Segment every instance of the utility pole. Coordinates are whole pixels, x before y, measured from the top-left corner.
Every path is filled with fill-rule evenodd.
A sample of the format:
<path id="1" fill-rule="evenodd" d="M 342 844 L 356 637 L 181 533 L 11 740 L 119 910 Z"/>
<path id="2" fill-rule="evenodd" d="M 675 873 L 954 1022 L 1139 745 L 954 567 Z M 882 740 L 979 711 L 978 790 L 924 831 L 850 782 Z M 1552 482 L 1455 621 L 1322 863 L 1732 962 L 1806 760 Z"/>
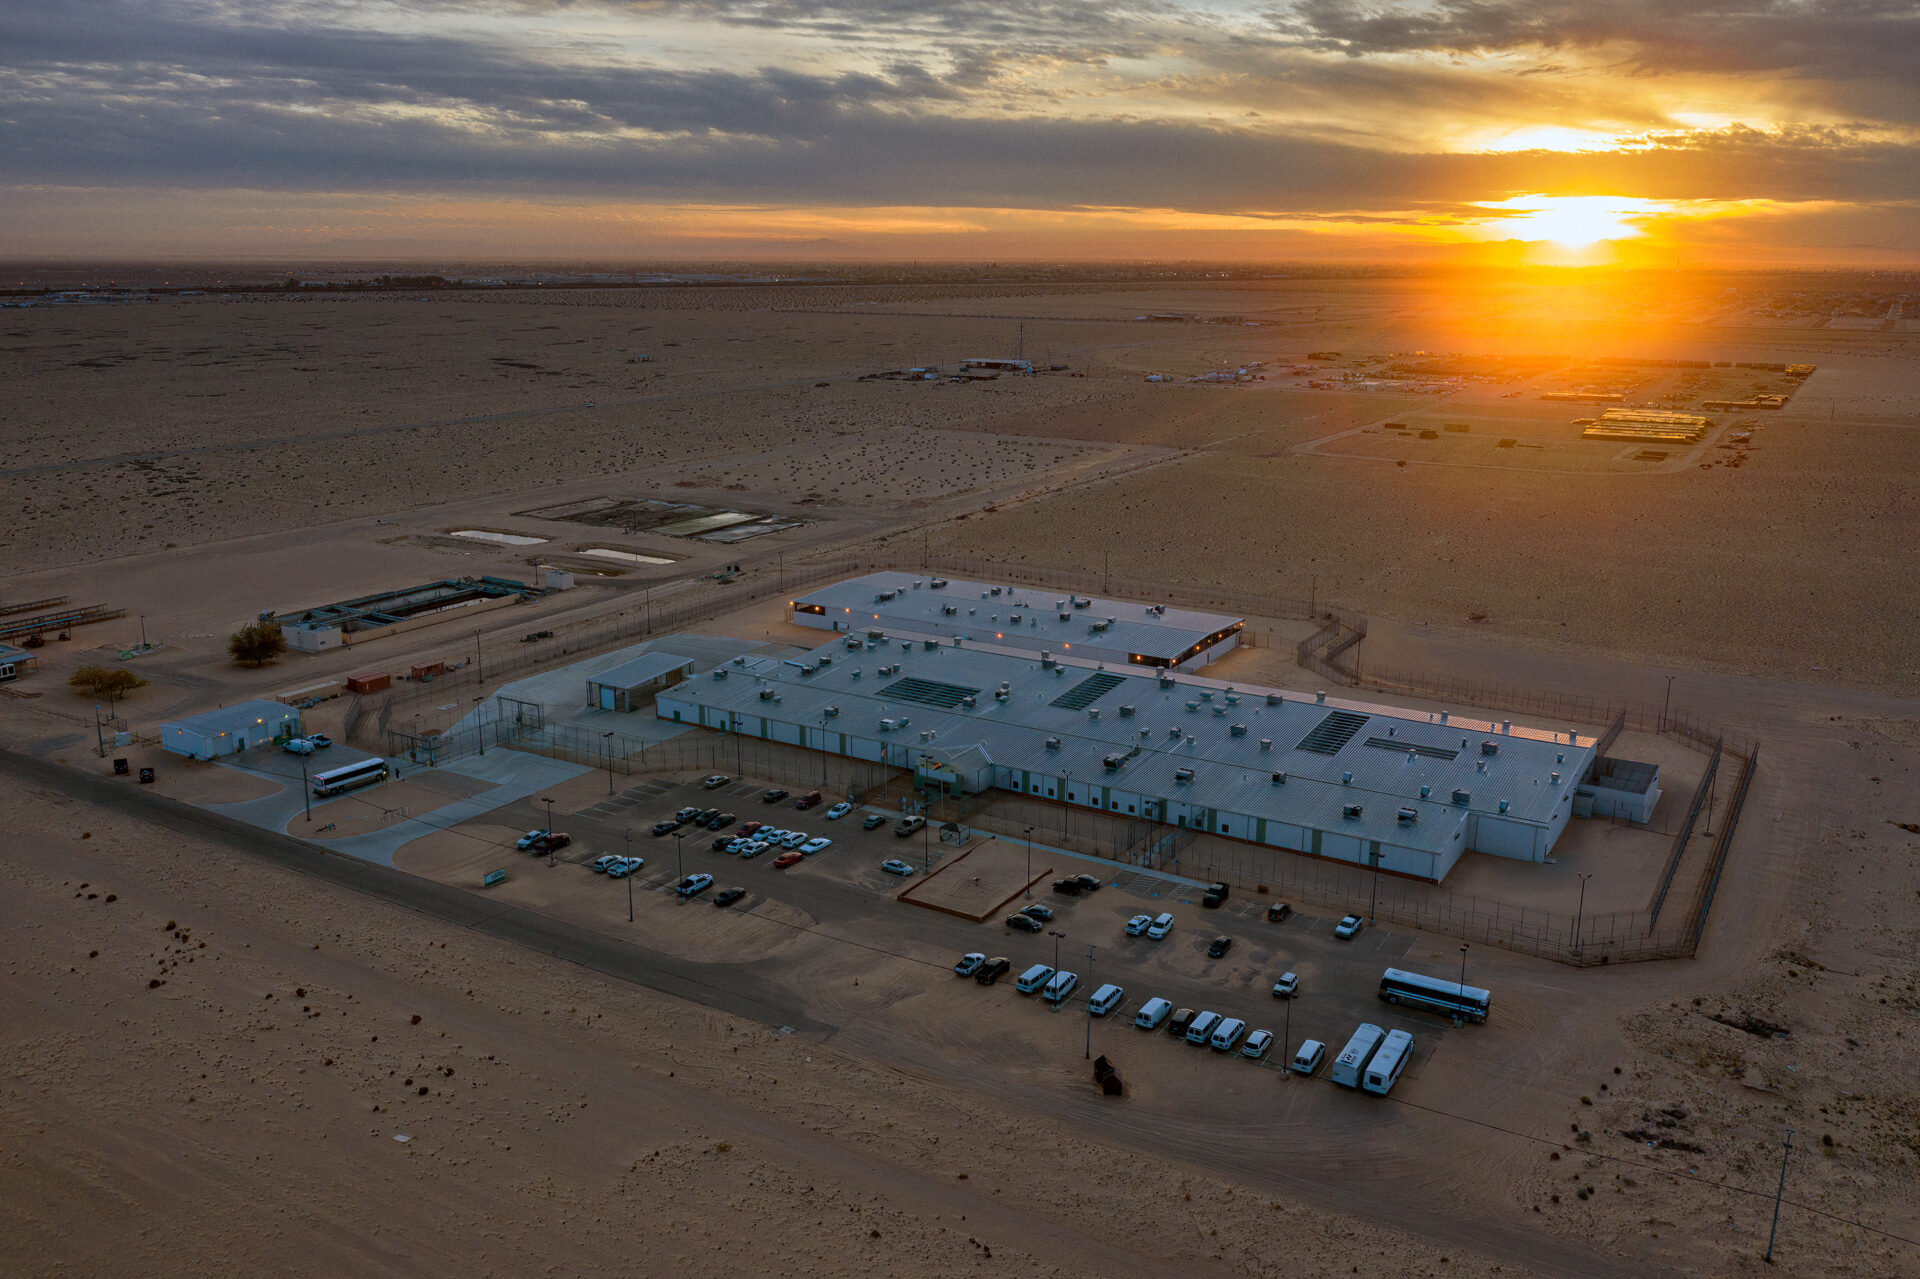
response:
<path id="1" fill-rule="evenodd" d="M 1030 826 L 1026 826 L 1025 831 L 1027 854 L 1027 863 L 1025 896 L 1029 901 L 1032 897 L 1032 876 L 1031 872 L 1032 856 L 1032 834 L 1034 829 Z"/>
<path id="2" fill-rule="evenodd" d="M 1670 674 L 1665 677 L 1666 681 L 1666 692 L 1660 724 L 1660 731 L 1665 732 L 1668 722 L 1668 714 L 1670 707 L 1672 685 L 1674 676 Z"/>
<path id="3" fill-rule="evenodd" d="M 1467 955 L 1469 948 L 1468 944 L 1464 943 L 1460 945 L 1461 963 L 1461 972 L 1459 984 L 1462 995 L 1464 998 Z"/>
<path id="4" fill-rule="evenodd" d="M 98 692 L 96 688 L 93 705 L 98 757 L 105 758 L 104 740 L 99 713 Z"/>
<path id="5" fill-rule="evenodd" d="M 634 911 L 632 889 L 633 872 L 630 868 L 624 876 L 627 881 L 627 886 L 630 924 L 634 921 Z M 631 828 L 626 828 L 623 833 L 625 856 L 629 862 L 631 858 Z"/>
<path id="6" fill-rule="evenodd" d="M 603 733 L 603 753 L 606 763 L 608 782 L 608 796 L 612 797 L 614 793 L 614 787 L 611 751 L 611 738 L 614 734 L 614 730 L 609 730 Z"/>
<path id="7" fill-rule="evenodd" d="M 1086 1041 L 1084 1059 L 1091 1060 L 1091 1027 L 1093 1023 L 1092 1001 L 1090 990 L 1086 1016 Z M 1093 968 L 1095 948 L 1092 944 L 1088 946 L 1088 972 L 1087 976 L 1089 988 L 1093 986 Z"/>
<path id="8" fill-rule="evenodd" d="M 683 882 L 685 878 L 684 868 L 683 845 L 684 833 L 677 830 L 674 833 L 676 841 L 676 855 L 679 877 Z M 681 901 L 691 900 L 683 895 Z"/>
<path id="9" fill-rule="evenodd" d="M 1576 872 L 1577 877 L 1580 881 L 1579 903 L 1577 907 L 1574 932 L 1574 940 L 1573 951 L 1576 956 L 1582 953 L 1583 918 L 1584 908 L 1584 893 L 1587 880 L 1592 877 L 1593 872 Z"/>
<path id="10" fill-rule="evenodd" d="M 303 754 L 299 756 L 302 769 L 303 787 L 303 799 L 305 806 L 305 819 L 309 824 L 312 820 L 311 813 L 311 790 L 308 777 L 307 756 Z"/>
<path id="11" fill-rule="evenodd" d="M 1776 1192 L 1776 1199 L 1767 1249 L 1763 1259 L 1770 1265 L 1773 1261 L 1774 1244 L 1776 1237 L 1781 1200 L 1783 1196 L 1787 1164 L 1792 1148 L 1793 1130 L 1788 1130 L 1785 1138 L 1780 1176 Z"/>
<path id="12" fill-rule="evenodd" d="M 1376 849 L 1369 852 L 1373 871 L 1371 896 L 1368 919 L 1369 927 L 1374 923 L 1374 917 L 1377 906 L 1377 899 L 1379 880 L 1379 868 L 1380 854 Z"/>
<path id="13" fill-rule="evenodd" d="M 1055 939 L 1054 970 L 1056 974 L 1059 970 L 1059 948 L 1060 942 L 1066 935 L 1062 932 L 1054 930 L 1049 930 L 1049 935 Z"/>
<path id="14" fill-rule="evenodd" d="M 546 832 L 550 835 L 552 831 L 552 806 L 554 802 L 551 798 L 545 798 L 542 802 L 547 806 L 547 815 Z M 555 864 L 554 849 L 550 839 L 546 841 L 550 867 Z"/>

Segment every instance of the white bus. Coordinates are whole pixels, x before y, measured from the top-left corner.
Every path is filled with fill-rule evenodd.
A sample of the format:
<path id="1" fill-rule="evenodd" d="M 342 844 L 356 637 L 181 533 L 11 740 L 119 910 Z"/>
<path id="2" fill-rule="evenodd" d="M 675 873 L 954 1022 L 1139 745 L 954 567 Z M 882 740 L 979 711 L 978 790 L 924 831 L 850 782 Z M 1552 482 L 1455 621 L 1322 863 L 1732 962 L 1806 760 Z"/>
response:
<path id="1" fill-rule="evenodd" d="M 1362 1070 L 1380 1044 L 1386 1033 L 1381 1027 L 1370 1023 L 1362 1023 L 1335 1061 L 1329 1076 L 1334 1083 L 1356 1089 L 1360 1084 Z"/>
<path id="2" fill-rule="evenodd" d="M 1490 1003 L 1490 991 L 1456 982 L 1440 980 L 1389 967 L 1384 971 L 1379 990 L 1379 998 L 1390 1003 L 1420 1006 L 1482 1023 L 1487 1019 Z"/>
<path id="3" fill-rule="evenodd" d="M 1414 1043 L 1413 1035 L 1403 1030 L 1396 1029 L 1389 1032 L 1367 1066 L 1362 1086 L 1366 1091 L 1384 1096 L 1389 1092 L 1412 1056 Z"/>
<path id="4" fill-rule="evenodd" d="M 329 770 L 313 776 L 311 780 L 313 793 L 317 796 L 327 796 L 337 794 L 356 787 L 385 780 L 388 775 L 388 765 L 381 758 L 371 758 L 358 763 Z"/>

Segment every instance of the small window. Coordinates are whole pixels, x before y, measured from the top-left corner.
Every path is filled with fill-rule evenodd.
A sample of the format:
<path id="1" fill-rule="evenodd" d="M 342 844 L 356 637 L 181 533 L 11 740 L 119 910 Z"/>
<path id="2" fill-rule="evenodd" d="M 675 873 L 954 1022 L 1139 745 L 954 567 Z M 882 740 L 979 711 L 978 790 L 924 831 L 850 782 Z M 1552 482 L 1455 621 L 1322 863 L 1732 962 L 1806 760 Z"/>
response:
<path id="1" fill-rule="evenodd" d="M 1135 811 L 1135 806 L 1130 803 L 1127 807 L 1127 812 L 1132 815 Z"/>

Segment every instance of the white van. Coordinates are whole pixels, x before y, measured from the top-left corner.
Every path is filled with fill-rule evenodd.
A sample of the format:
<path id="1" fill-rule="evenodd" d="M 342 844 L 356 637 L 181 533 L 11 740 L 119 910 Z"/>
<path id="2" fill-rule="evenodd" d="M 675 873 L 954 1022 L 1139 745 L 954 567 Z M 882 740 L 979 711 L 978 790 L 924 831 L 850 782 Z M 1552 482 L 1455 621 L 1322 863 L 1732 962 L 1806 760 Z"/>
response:
<path id="1" fill-rule="evenodd" d="M 1368 1064 L 1361 1086 L 1367 1091 L 1381 1096 L 1387 1095 L 1413 1055 L 1414 1038 L 1408 1031 L 1396 1029 L 1387 1034 L 1379 1049 Z"/>
<path id="2" fill-rule="evenodd" d="M 1173 1006 L 1167 999 L 1155 997 L 1146 1002 L 1135 1017 L 1135 1025 L 1140 1028 L 1150 1030 L 1157 1030 L 1171 1014 Z"/>
<path id="3" fill-rule="evenodd" d="M 1325 1045 L 1321 1041 L 1309 1039 L 1303 1042 L 1290 1063 L 1290 1070 L 1310 1077 L 1315 1074 L 1324 1061 L 1326 1050 Z"/>
<path id="4" fill-rule="evenodd" d="M 1016 983 L 1016 989 L 1022 994 L 1031 994 L 1046 984 L 1054 975 L 1054 969 L 1043 964 L 1035 964 L 1023 973 Z"/>
<path id="5" fill-rule="evenodd" d="M 1114 1010 L 1124 1000 L 1124 989 L 1117 985 L 1109 984 L 1101 986 L 1089 999 L 1089 1013 L 1094 1016 L 1105 1016 Z"/>
<path id="6" fill-rule="evenodd" d="M 1190 1024 L 1187 1034 L 1187 1039 L 1190 1044 L 1206 1045 L 1222 1020 L 1221 1015 L 1210 1011 L 1202 1011 Z"/>
<path id="7" fill-rule="evenodd" d="M 1057 1005 L 1070 995 L 1077 985 L 1077 974 L 1067 971 L 1059 971 L 1048 981 L 1043 991 L 1043 998 Z"/>
<path id="8" fill-rule="evenodd" d="M 1230 1051 L 1235 1048 L 1246 1029 L 1246 1024 L 1243 1020 L 1229 1017 L 1222 1020 L 1211 1036 L 1209 1041 L 1213 1050 Z"/>
<path id="9" fill-rule="evenodd" d="M 1386 1033 L 1382 1028 L 1370 1023 L 1362 1023 L 1334 1062 L 1329 1076 L 1334 1083 L 1351 1088 L 1359 1087 L 1363 1068 L 1379 1046 Z"/>

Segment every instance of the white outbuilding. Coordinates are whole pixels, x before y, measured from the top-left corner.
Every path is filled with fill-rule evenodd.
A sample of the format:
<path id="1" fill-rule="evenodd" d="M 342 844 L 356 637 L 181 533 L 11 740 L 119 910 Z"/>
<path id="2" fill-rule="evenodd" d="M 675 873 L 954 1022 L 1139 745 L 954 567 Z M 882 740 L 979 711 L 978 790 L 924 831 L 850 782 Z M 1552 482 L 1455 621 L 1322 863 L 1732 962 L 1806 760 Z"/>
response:
<path id="1" fill-rule="evenodd" d="M 251 748 L 282 742 L 301 733 L 300 712 L 278 701 L 256 700 L 241 703 L 162 725 L 161 744 L 169 752 L 191 758 L 208 759 L 237 754 Z"/>

